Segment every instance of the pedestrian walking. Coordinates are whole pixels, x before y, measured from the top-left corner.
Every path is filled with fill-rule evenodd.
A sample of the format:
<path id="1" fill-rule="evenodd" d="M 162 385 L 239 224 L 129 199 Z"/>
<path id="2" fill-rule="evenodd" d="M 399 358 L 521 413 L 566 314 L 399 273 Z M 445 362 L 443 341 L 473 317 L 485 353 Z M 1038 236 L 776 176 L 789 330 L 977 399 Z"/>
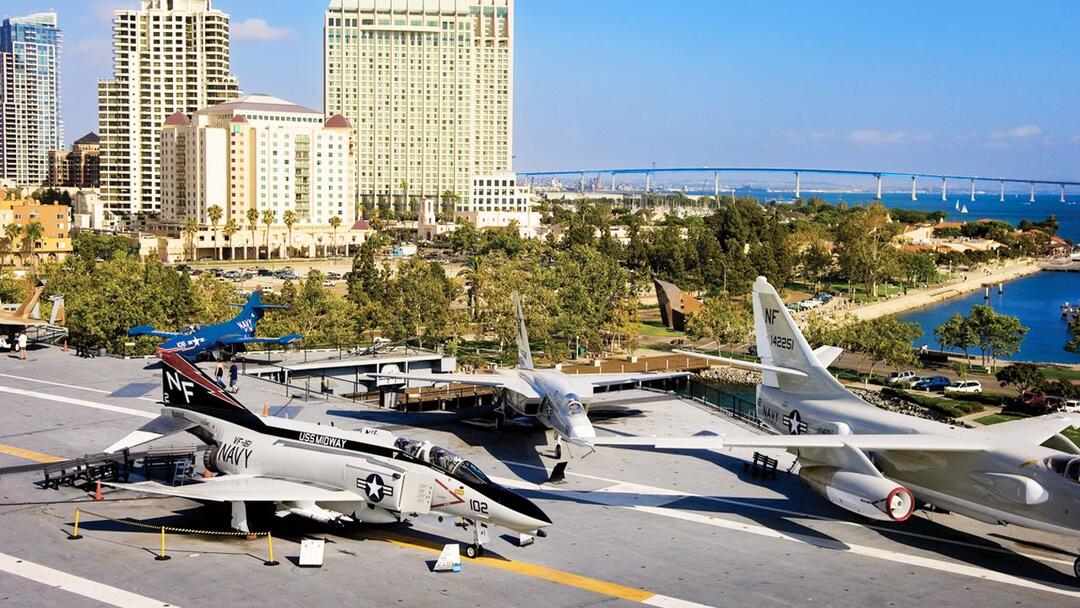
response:
<path id="1" fill-rule="evenodd" d="M 25 332 L 19 332 L 17 339 L 17 343 L 22 359 L 25 361 L 26 357 L 27 337 Z"/>
<path id="2" fill-rule="evenodd" d="M 237 393 L 239 389 L 238 386 L 238 377 L 239 369 L 236 363 L 233 361 L 229 368 L 229 388 L 233 393 Z"/>
<path id="3" fill-rule="evenodd" d="M 225 388 L 225 384 L 223 378 L 225 369 L 224 368 L 224 363 L 220 361 L 217 364 L 215 372 L 215 378 L 216 382 L 221 388 Z"/>

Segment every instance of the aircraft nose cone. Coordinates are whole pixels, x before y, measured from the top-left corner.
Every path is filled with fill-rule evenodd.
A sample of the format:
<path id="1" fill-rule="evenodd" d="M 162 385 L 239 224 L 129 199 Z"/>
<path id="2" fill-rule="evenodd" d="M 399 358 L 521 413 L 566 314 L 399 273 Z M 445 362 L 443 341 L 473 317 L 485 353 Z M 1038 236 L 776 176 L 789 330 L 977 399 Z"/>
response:
<path id="1" fill-rule="evenodd" d="M 586 439 L 595 439 L 597 435 L 594 429 L 591 424 L 588 425 L 578 425 L 573 428 L 571 434 L 571 439 L 585 440 Z"/>
<path id="2" fill-rule="evenodd" d="M 494 484 L 488 490 L 494 499 L 510 512 L 501 524 L 509 528 L 521 531 L 528 531 L 552 525 L 552 521 L 548 515 L 533 502 L 527 498 L 505 487 Z"/>

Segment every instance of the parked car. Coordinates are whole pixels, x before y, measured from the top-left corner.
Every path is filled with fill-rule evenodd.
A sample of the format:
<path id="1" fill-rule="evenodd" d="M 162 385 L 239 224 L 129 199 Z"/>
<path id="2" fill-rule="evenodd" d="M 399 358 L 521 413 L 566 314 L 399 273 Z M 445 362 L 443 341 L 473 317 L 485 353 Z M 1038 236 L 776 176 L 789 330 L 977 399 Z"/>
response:
<path id="1" fill-rule="evenodd" d="M 907 370 L 903 371 L 898 371 L 890 373 L 886 380 L 888 384 L 893 385 L 900 385 L 898 384 L 910 385 L 912 380 L 917 377 L 916 376 L 915 372 L 911 370 Z"/>
<path id="2" fill-rule="evenodd" d="M 341 280 L 343 276 L 339 273 L 330 271 L 325 274 L 326 279 L 333 280 Z"/>
<path id="3" fill-rule="evenodd" d="M 1066 413 L 1080 413 L 1080 400 L 1071 399 L 1066 401 L 1064 405 L 1058 410 Z"/>
<path id="4" fill-rule="evenodd" d="M 917 390 L 928 391 L 940 391 L 951 385 L 952 381 L 948 378 L 943 376 L 935 376 L 926 378 L 922 381 L 914 385 L 913 388 Z"/>
<path id="5" fill-rule="evenodd" d="M 823 303 L 822 301 L 815 298 L 811 298 L 798 302 L 798 306 L 803 310 L 807 310 L 815 308 L 822 305 Z"/>
<path id="6" fill-rule="evenodd" d="M 257 275 L 263 277 L 270 277 L 274 276 L 274 272 L 272 270 L 264 268 L 257 268 Z"/>
<path id="7" fill-rule="evenodd" d="M 337 281 L 329 279 L 324 279 L 325 280 L 321 284 L 325 287 L 332 287 L 337 284 Z"/>
<path id="8" fill-rule="evenodd" d="M 944 392 L 947 394 L 977 394 L 982 392 L 981 384 L 979 381 L 969 380 L 967 381 L 958 381 L 944 388 Z"/>
<path id="9" fill-rule="evenodd" d="M 827 293 L 822 292 L 815 295 L 816 299 L 823 303 L 828 303 L 834 297 Z"/>

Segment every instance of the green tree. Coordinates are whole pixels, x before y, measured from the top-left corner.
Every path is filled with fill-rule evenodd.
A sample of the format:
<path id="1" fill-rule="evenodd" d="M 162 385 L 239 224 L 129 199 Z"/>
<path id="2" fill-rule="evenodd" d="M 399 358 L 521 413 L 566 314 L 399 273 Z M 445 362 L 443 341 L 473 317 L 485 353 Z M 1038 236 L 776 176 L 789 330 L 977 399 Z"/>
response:
<path id="1" fill-rule="evenodd" d="M 1042 373 L 1038 365 L 1027 363 L 1014 363 L 1002 368 L 995 373 L 995 377 L 1002 386 L 1012 385 L 1016 387 L 1018 394 L 1022 394 L 1028 390 L 1034 388 L 1038 388 L 1042 386 L 1046 383 L 1046 378 Z"/>
<path id="2" fill-rule="evenodd" d="M 32 261 L 33 265 L 37 266 L 37 259 L 35 253 L 35 246 L 42 239 L 44 232 L 44 227 L 40 222 L 34 221 L 25 226 L 24 231 L 26 244 L 27 244 L 28 256 Z"/>
<path id="3" fill-rule="evenodd" d="M 196 221 L 194 218 L 190 218 L 186 221 L 182 231 L 187 245 L 189 261 L 194 260 L 196 255 L 195 252 L 194 238 L 198 231 L 198 226 Z"/>
<path id="4" fill-rule="evenodd" d="M 248 226 L 251 233 L 251 242 L 255 249 L 257 259 L 258 257 L 258 248 L 256 244 L 256 232 L 258 224 L 259 212 L 254 208 L 250 208 L 246 210 L 245 216 L 248 222 Z M 245 243 L 244 251 L 245 259 L 249 259 L 248 252 L 248 245 Z"/>
<path id="5" fill-rule="evenodd" d="M 330 218 L 328 222 L 332 229 L 333 233 L 333 245 L 334 253 L 336 256 L 339 252 L 337 236 L 337 232 L 339 228 L 342 223 L 342 220 L 340 216 L 335 215 Z M 325 249 L 324 254 L 325 256 Z"/>
<path id="6" fill-rule="evenodd" d="M 266 252 L 266 258 L 267 260 L 271 259 L 269 234 L 270 235 L 270 227 L 276 222 L 276 212 L 271 209 L 265 209 L 261 215 L 261 220 L 265 227 L 264 229 L 264 233 Z"/>
<path id="7" fill-rule="evenodd" d="M 998 359 L 1019 352 L 1022 340 L 1029 330 L 1021 324 L 1019 318 L 1008 315 L 996 313 L 990 305 L 975 305 L 972 309 L 968 320 L 975 335 L 977 344 L 981 350 L 983 365 L 991 369 L 995 367 Z"/>
<path id="8" fill-rule="evenodd" d="M 693 339 L 708 338 L 715 342 L 718 355 L 724 344 L 729 344 L 733 347 L 746 339 L 750 332 L 753 324 L 752 315 L 743 301 L 733 301 L 726 295 L 706 298 L 701 309 L 690 314 L 686 325 L 687 333 Z"/>
<path id="9" fill-rule="evenodd" d="M 234 218 L 230 218 L 225 224 L 222 229 L 222 233 L 229 243 L 230 253 L 230 260 L 235 260 L 235 249 L 232 237 L 240 230 Z"/>
<path id="10" fill-rule="evenodd" d="M 965 365 L 970 359 L 968 350 L 978 344 L 978 338 L 967 318 L 957 313 L 951 316 L 947 321 L 935 328 L 934 333 L 943 350 L 951 347 L 961 350 L 964 354 Z"/>
<path id="11" fill-rule="evenodd" d="M 288 241 L 286 249 L 286 255 L 288 259 L 291 259 L 292 253 L 292 243 L 293 225 L 297 222 L 297 217 L 294 211 L 290 210 L 286 210 L 283 215 L 282 221 L 286 225 L 288 233 Z"/>
<path id="12" fill-rule="evenodd" d="M 888 212 L 879 202 L 867 208 L 859 208 L 852 211 L 836 229 L 837 262 L 841 270 L 849 280 L 863 284 L 869 297 L 877 297 L 877 288 L 880 280 L 891 273 L 896 263 L 897 250 L 889 244 L 896 231 L 895 224 L 890 224 Z"/>
<path id="13" fill-rule="evenodd" d="M 223 210 L 221 206 L 214 204 L 209 207 L 207 211 L 214 232 L 215 238 L 216 259 L 220 261 L 222 254 L 219 236 L 217 229 L 218 224 L 222 218 L 223 214 Z"/>
<path id="14" fill-rule="evenodd" d="M 869 357 L 872 361 L 867 376 L 867 381 L 872 377 L 875 366 L 882 363 L 896 367 L 914 366 L 918 359 L 911 344 L 922 335 L 921 329 L 917 323 L 899 321 L 896 317 L 888 316 L 860 322 L 854 327 L 856 350 Z"/>
<path id="15" fill-rule="evenodd" d="M 463 218 L 459 218 L 456 222 L 456 226 L 454 231 L 450 233 L 449 238 L 451 248 L 454 253 L 465 253 L 471 255 L 479 254 L 481 239 L 479 233 L 471 222 Z"/>
<path id="16" fill-rule="evenodd" d="M 4 232 L 7 242 L 7 246 L 9 251 L 9 255 L 12 259 L 12 263 L 14 264 L 14 255 L 18 238 L 22 232 L 22 226 L 18 224 L 12 223 L 5 226 Z"/>

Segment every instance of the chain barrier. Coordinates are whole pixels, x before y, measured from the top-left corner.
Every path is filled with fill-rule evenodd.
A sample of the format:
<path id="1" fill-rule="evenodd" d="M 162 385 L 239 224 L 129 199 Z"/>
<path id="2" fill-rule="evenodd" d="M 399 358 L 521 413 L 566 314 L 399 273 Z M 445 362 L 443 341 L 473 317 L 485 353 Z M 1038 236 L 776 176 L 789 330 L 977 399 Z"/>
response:
<path id="1" fill-rule="evenodd" d="M 154 559 L 161 561 L 170 559 L 165 553 L 165 538 L 166 532 L 211 536 L 237 536 L 252 539 L 266 536 L 268 545 L 268 558 L 263 564 L 268 566 L 279 565 L 274 559 L 272 536 L 271 532 L 250 532 L 206 530 L 149 524 L 132 520 L 128 518 L 118 518 L 82 509 L 76 507 L 74 528 L 73 533 L 67 537 L 70 541 L 82 538 L 79 532 L 79 526 L 81 513 L 105 520 L 133 527 L 151 530 L 161 533 L 161 551 Z"/>

